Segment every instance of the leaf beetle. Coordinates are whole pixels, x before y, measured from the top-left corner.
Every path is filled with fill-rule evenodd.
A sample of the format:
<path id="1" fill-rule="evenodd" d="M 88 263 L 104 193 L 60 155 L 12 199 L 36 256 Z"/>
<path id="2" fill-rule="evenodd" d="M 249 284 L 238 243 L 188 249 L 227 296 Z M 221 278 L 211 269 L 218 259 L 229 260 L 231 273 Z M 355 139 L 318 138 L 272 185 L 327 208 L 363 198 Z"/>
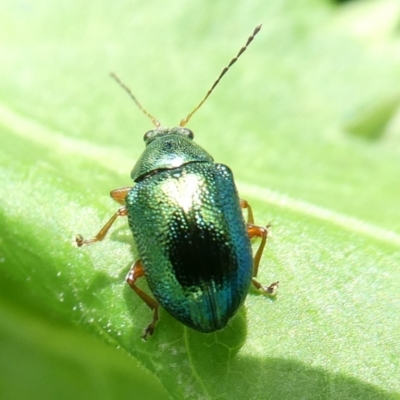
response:
<path id="1" fill-rule="evenodd" d="M 142 112 L 148 116 L 156 127 L 144 135 L 145 149 L 130 174 L 135 186 L 112 190 L 109 196 L 122 205 L 94 238 L 84 240 L 79 234 L 74 240 L 79 247 L 103 240 L 116 218 L 127 215 L 130 228 L 138 250 L 139 258 L 131 267 L 126 279 L 130 286 L 153 312 L 152 320 L 142 333 L 143 340 L 153 333 L 158 320 L 160 305 L 175 318 L 190 328 L 205 333 L 223 329 L 244 301 L 251 284 L 266 294 L 275 295 L 279 281 L 267 287 L 260 284 L 256 278 L 261 257 L 266 243 L 268 228 L 255 225 L 251 208 L 247 201 L 239 199 L 231 170 L 226 165 L 214 163 L 213 157 L 193 141 L 194 134 L 184 126 L 210 95 L 223 76 L 247 48 L 261 28 L 259 24 L 238 53 L 223 70 L 203 99 L 186 118 L 181 120 L 179 127 L 163 128 L 159 121 L 144 109 L 130 90 L 115 74 L 110 74 L 127 92 Z M 150 296 L 136 285 L 137 280 L 144 276 L 154 297 Z M 260 237 L 261 241 L 253 258 L 250 240 L 254 237 Z M 247 222 L 244 221 L 242 209 L 247 209 Z"/>

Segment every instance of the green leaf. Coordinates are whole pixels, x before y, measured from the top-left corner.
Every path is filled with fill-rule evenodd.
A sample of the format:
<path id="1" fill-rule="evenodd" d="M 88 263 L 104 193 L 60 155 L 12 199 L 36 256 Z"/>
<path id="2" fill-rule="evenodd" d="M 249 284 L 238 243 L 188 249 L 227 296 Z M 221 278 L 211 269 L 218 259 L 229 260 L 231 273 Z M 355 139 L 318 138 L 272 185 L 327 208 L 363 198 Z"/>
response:
<path id="1" fill-rule="evenodd" d="M 355 118 L 349 117 L 347 125 L 347 132 L 369 139 L 375 139 L 385 134 L 387 129 L 391 122 L 391 119 L 394 118 L 398 110 L 400 102 L 398 98 L 389 98 L 382 101 L 375 99 L 356 113 L 357 114 Z"/>
<path id="2" fill-rule="evenodd" d="M 400 128 L 398 108 L 400 73 L 398 20 L 400 7 L 397 1 L 385 0 L 350 2 L 343 5 L 321 0 L 250 0 L 244 3 L 204 2 L 124 2 L 104 3 L 50 2 L 41 1 L 0 3 L 1 16 L 0 141 L 0 398 L 85 398 L 262 399 L 387 399 L 400 397 L 400 326 L 399 277 L 400 247 Z M 125 283 L 125 276 L 137 253 L 125 220 L 118 221 L 106 241 L 80 250 L 71 243 L 77 232 L 88 238 L 96 233 L 119 206 L 108 198 L 109 190 L 130 185 L 129 173 L 144 148 L 142 137 L 153 126 L 107 74 L 113 70 L 129 86 L 143 105 L 167 126 L 176 125 L 200 102 L 220 70 L 237 52 L 257 24 L 265 24 L 256 39 L 187 126 L 195 132 L 195 140 L 219 161 L 232 167 L 241 196 L 251 203 L 258 225 L 272 224 L 271 235 L 259 270 L 259 280 L 266 284 L 279 279 L 282 287 L 275 302 L 252 290 L 243 308 L 224 331 L 204 335 L 186 328 L 163 311 L 155 335 L 145 343 L 139 337 L 150 318 L 150 312 Z"/>

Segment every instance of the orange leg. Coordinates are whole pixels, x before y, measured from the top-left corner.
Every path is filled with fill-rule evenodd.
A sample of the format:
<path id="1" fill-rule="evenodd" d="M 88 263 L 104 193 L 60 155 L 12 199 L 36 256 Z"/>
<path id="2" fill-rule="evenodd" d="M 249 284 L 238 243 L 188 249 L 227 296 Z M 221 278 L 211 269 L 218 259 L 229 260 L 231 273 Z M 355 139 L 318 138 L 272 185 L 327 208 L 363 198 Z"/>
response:
<path id="1" fill-rule="evenodd" d="M 240 200 L 240 206 L 247 209 L 247 231 L 250 239 L 257 237 L 261 237 L 261 242 L 259 246 L 253 259 L 253 275 L 252 282 L 255 287 L 259 290 L 261 290 L 268 295 L 273 296 L 277 294 L 278 287 L 279 285 L 279 281 L 275 282 L 268 286 L 263 286 L 256 278 L 258 274 L 258 270 L 261 258 L 266 244 L 268 232 L 269 225 L 265 227 L 254 225 L 254 219 L 251 207 L 246 200 Z"/>
<path id="2" fill-rule="evenodd" d="M 242 199 L 240 199 L 240 207 L 244 209 L 247 209 L 247 223 L 254 224 L 254 219 L 251 206 L 249 204 L 246 200 Z"/>
<path id="3" fill-rule="evenodd" d="M 133 187 L 125 187 L 121 188 L 115 189 L 110 192 L 110 197 L 117 202 L 122 205 L 125 205 L 125 199 L 127 195 L 132 188 Z"/>
<path id="4" fill-rule="evenodd" d="M 153 317 L 150 323 L 143 332 L 142 339 L 146 340 L 149 335 L 153 335 L 155 328 L 157 322 L 159 318 L 158 309 L 159 311 L 159 303 L 154 299 L 148 295 L 146 293 L 136 286 L 136 280 L 139 278 L 144 276 L 144 272 L 142 264 L 140 260 L 137 260 L 132 266 L 126 278 L 127 282 L 130 286 L 135 292 L 146 304 L 149 308 L 153 310 Z"/>
<path id="5" fill-rule="evenodd" d="M 80 247 L 84 245 L 87 245 L 103 240 L 112 225 L 119 216 L 127 216 L 127 210 L 125 206 L 125 200 L 126 196 L 131 189 L 131 187 L 123 187 L 125 188 L 116 189 L 110 192 L 110 195 L 114 200 L 123 205 L 123 207 L 120 207 L 117 211 L 93 238 L 87 239 L 83 239 L 83 237 L 78 234 L 75 239 L 77 246 Z"/>

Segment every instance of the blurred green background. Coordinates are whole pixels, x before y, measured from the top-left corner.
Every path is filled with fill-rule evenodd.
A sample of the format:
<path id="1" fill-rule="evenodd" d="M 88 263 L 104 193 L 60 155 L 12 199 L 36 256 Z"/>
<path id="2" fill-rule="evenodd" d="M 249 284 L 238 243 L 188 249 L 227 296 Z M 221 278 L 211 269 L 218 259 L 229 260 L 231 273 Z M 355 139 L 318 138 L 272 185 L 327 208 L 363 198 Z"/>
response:
<path id="1" fill-rule="evenodd" d="M 396 0 L 329 1 L 325 0 L 168 1 L 130 1 L 100 2 L 0 0 L 0 399 L 129 399 L 391 399 L 400 397 L 400 299 L 399 295 L 400 229 L 400 3 Z M 131 184 L 129 172 L 144 148 L 143 134 L 153 126 L 107 74 L 114 70 L 142 102 L 165 126 L 175 126 L 202 98 L 222 68 L 230 61 L 259 22 L 264 26 L 250 47 L 188 124 L 197 142 L 234 172 L 240 194 L 252 204 L 257 224 L 272 223 L 272 234 L 260 266 L 259 279 L 266 284 L 280 279 L 281 287 L 277 302 L 251 291 L 242 310 L 224 331 L 206 335 L 191 331 L 163 312 L 156 333 L 146 344 L 139 337 L 150 318 L 149 311 L 124 282 L 125 274 L 137 254 L 125 220 L 118 221 L 106 242 L 82 249 L 73 248 L 72 239 L 77 232 L 87 237 L 94 234 L 119 206 L 107 197 L 110 190 Z"/>

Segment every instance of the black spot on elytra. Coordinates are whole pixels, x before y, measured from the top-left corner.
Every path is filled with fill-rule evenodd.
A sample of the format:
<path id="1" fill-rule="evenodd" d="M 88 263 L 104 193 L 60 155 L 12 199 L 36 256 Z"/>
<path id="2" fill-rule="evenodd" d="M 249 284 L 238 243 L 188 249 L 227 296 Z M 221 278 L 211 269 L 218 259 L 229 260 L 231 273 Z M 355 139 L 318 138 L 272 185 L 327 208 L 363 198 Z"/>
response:
<path id="1" fill-rule="evenodd" d="M 180 284 L 184 287 L 190 288 L 195 286 L 202 287 L 204 283 L 210 282 L 218 286 L 223 284 L 223 283 L 237 267 L 237 263 L 229 245 L 229 239 L 223 229 L 200 224 L 196 219 L 189 216 L 180 214 L 173 217 L 169 235 L 168 254 L 170 260 L 176 277 Z"/>

